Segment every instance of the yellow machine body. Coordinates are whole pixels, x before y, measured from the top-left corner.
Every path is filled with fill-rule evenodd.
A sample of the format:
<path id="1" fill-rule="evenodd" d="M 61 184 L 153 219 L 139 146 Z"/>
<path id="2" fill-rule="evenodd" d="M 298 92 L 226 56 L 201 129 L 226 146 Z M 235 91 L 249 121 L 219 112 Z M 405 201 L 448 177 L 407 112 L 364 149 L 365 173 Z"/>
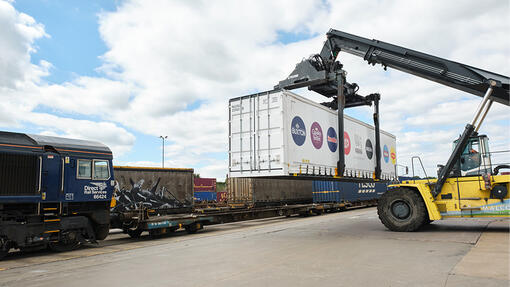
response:
<path id="1" fill-rule="evenodd" d="M 502 199 L 491 198 L 491 190 L 497 185 L 505 185 L 508 191 L 510 188 L 510 175 L 495 175 L 485 179 L 481 176 L 476 176 L 454 177 L 447 179 L 440 193 L 434 198 L 431 193 L 431 183 L 435 183 L 436 179 L 424 180 L 408 180 L 389 187 L 401 187 L 415 190 L 419 192 L 424 201 L 427 208 L 430 220 L 437 220 L 454 217 L 459 218 L 500 217 L 510 217 L 510 193 Z"/>

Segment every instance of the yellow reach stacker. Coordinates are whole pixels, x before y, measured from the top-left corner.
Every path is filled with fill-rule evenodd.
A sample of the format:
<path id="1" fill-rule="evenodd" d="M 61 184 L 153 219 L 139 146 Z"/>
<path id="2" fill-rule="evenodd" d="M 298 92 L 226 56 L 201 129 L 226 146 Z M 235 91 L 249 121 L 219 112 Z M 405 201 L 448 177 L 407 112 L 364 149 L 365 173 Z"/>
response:
<path id="1" fill-rule="evenodd" d="M 478 96 L 482 99 L 471 122 L 467 124 L 463 133 L 454 143 L 455 147 L 446 164 L 439 166 L 437 179 L 413 180 L 405 181 L 395 185 L 380 198 L 378 205 L 379 218 L 386 227 L 394 231 L 413 231 L 435 220 L 452 217 L 472 218 L 485 217 L 510 217 L 510 197 L 508 192 L 510 180 L 510 173 L 504 171 L 510 168 L 507 160 L 505 164 L 496 165 L 492 163 L 487 136 L 477 133 L 493 102 L 510 106 L 509 77 L 376 40 L 372 40 L 331 29 L 327 34 L 327 38 L 321 52 L 297 64 L 295 70 L 284 80 L 279 82 L 275 89 L 292 89 L 306 87 L 332 100 L 322 105 L 338 111 L 338 142 L 343 143 L 343 112 L 345 108 L 375 104 L 374 123 L 376 127 L 376 167 L 374 171 L 375 180 L 379 180 L 381 153 L 378 134 L 379 126 L 378 106 L 380 94 L 372 94 L 364 96 L 358 94 L 358 84 L 346 82 L 346 74 L 341 63 L 336 60 L 340 50 L 363 58 L 371 65 L 380 64 L 385 68 L 390 67 L 408 73 Z M 337 178 L 344 175 L 345 162 L 343 149 L 338 149 Z M 500 131 L 508 136 L 509 130 Z"/>

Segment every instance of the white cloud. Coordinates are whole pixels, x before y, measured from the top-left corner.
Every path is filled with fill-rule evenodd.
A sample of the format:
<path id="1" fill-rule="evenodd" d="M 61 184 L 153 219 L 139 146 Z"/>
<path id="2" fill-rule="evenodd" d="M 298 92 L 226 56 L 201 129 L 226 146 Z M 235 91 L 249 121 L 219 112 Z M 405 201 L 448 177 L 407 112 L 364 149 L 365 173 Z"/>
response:
<path id="1" fill-rule="evenodd" d="M 99 14 L 99 33 L 109 49 L 102 57 L 103 65 L 97 68 L 105 77 L 78 77 L 73 81 L 59 85 L 49 85 L 40 80 L 52 64 L 44 62 L 38 65 L 30 65 L 30 54 L 37 50 L 34 41 L 45 36 L 44 27 L 29 16 L 15 11 L 9 3 L 0 2 L 0 23 L 11 27 L 12 36 L 3 37 L 9 45 L 0 43 L 0 96 L 9 103 L 0 107 L 0 126 L 11 127 L 23 123 L 22 116 L 32 112 L 38 106 L 45 105 L 58 113 L 96 117 L 96 121 L 87 121 L 34 113 L 31 122 L 51 131 L 51 121 L 63 122 L 54 128 L 60 134 L 82 137 L 99 136 L 122 152 L 128 152 L 135 139 L 124 127 L 153 136 L 168 135 L 167 164 L 174 166 L 197 167 L 203 176 L 225 177 L 227 162 L 218 159 L 218 153 L 228 153 L 228 99 L 260 90 L 267 90 L 287 76 L 301 59 L 321 50 L 327 29 L 333 28 L 369 38 L 374 38 L 503 74 L 509 75 L 510 40 L 507 36 L 510 26 L 508 19 L 509 3 L 505 1 L 488 1 L 481 10 L 479 1 L 466 1 L 460 6 L 454 2 L 408 1 L 300 1 L 298 6 L 295 1 L 199 1 L 193 2 L 128 0 L 120 4 L 116 11 Z M 429 173 L 434 173 L 435 165 L 446 161 L 452 142 L 470 119 L 480 98 L 393 70 L 383 71 L 380 66 L 372 67 L 360 58 L 341 53 L 339 58 L 348 72 L 348 80 L 360 84 L 362 94 L 381 92 L 381 122 L 384 129 L 398 136 L 399 161 L 406 164 L 411 155 L 422 154 Z M 496 103 L 482 130 L 496 134 L 490 135 L 493 145 L 499 147 L 508 146 L 508 138 L 500 135 L 509 129 L 508 108 Z M 288 44 L 279 43 L 278 33 L 298 33 L 315 36 L 311 39 Z M 4 60 L 3 53 L 7 49 L 15 50 L 17 61 Z M 311 96 L 318 101 L 324 101 L 320 96 Z M 367 108 L 367 116 L 373 111 Z"/>
<path id="2" fill-rule="evenodd" d="M 60 117 L 45 113 L 29 113 L 27 116 L 27 121 L 42 128 L 42 134 L 54 135 L 71 138 L 82 139 L 95 140 L 103 143 L 110 147 L 114 153 L 114 156 L 118 156 L 130 150 L 135 141 L 135 137 L 124 129 L 111 122 L 99 122 L 87 120 L 79 120 L 68 118 Z"/>
<path id="3" fill-rule="evenodd" d="M 0 41 L 0 87 L 3 89 L 13 89 L 21 86 L 27 81 L 36 81 L 42 75 L 46 73 L 47 66 L 47 62 L 42 62 L 40 66 L 31 64 L 30 59 L 30 54 L 36 51 L 34 41 L 42 37 L 49 36 L 45 34 L 43 25 L 37 22 L 29 15 L 16 11 L 9 2 L 0 1 L 0 27 L 2 27 L 2 41 Z"/>
<path id="4" fill-rule="evenodd" d="M 78 77 L 75 81 L 61 84 L 54 84 L 42 86 L 36 91 L 40 94 L 41 104 L 47 105 L 51 108 L 68 113 L 70 112 L 85 115 L 98 115 L 104 118 L 109 118 L 110 112 L 127 108 L 129 104 L 130 96 L 136 92 L 136 88 L 129 84 L 103 78 L 85 77 Z"/>
<path id="5" fill-rule="evenodd" d="M 75 82 L 61 85 L 47 85 L 42 78 L 48 75 L 52 64 L 43 60 L 37 65 L 31 64 L 31 54 L 37 52 L 36 40 L 45 37 L 50 37 L 45 31 L 44 26 L 29 15 L 16 11 L 10 2 L 0 1 L 0 26 L 2 30 L 0 45 L 0 111 L 0 127 L 22 129 L 28 124 L 32 124 L 43 134 L 83 139 L 97 140 L 110 146 L 115 155 L 122 155 L 131 149 L 135 140 L 134 136 L 125 129 L 108 120 L 108 111 L 114 106 L 121 109 L 126 104 L 132 90 L 128 84 L 123 84 L 106 79 L 98 78 L 79 77 Z M 97 121 L 76 119 L 60 116 L 50 113 L 34 112 L 36 108 L 45 105 L 65 113 L 73 113 L 77 115 L 105 115 Z"/>

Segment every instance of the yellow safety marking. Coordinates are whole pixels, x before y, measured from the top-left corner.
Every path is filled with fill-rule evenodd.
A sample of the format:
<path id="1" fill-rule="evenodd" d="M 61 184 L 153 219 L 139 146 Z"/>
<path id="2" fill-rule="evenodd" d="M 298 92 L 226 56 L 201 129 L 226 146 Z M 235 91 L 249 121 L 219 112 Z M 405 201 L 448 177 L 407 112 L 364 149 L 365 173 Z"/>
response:
<path id="1" fill-rule="evenodd" d="M 44 220 L 44 222 L 56 222 L 61 220 L 59 219 L 48 219 Z"/>
<path id="2" fill-rule="evenodd" d="M 61 231 L 59 230 L 52 230 L 48 231 L 43 232 L 45 233 L 56 233 Z"/>
<path id="3" fill-rule="evenodd" d="M 341 191 L 337 190 L 335 191 L 321 191 L 313 192 L 313 194 L 320 194 L 333 193 L 337 193 Z"/>
<path id="4" fill-rule="evenodd" d="M 114 196 L 113 195 L 110 203 L 110 208 L 112 208 L 116 206 L 116 200 Z"/>
<path id="5" fill-rule="evenodd" d="M 46 211 L 47 209 L 48 211 L 51 210 L 57 210 L 57 208 L 44 208 L 42 209 Z"/>

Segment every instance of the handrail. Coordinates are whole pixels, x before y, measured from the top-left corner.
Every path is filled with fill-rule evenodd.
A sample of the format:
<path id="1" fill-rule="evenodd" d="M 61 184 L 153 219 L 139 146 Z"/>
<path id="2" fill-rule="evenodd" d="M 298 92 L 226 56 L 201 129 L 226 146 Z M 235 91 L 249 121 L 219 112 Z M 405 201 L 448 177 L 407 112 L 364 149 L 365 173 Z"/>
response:
<path id="1" fill-rule="evenodd" d="M 41 193 L 42 185 L 42 156 L 39 156 L 39 174 L 38 187 L 38 191 L 39 195 Z"/>
<path id="2" fill-rule="evenodd" d="M 65 162 L 63 157 L 62 159 L 62 172 L 61 187 L 61 193 L 65 192 L 64 191 L 64 180 L 65 172 L 64 174 L 65 166 Z"/>
<path id="3" fill-rule="evenodd" d="M 412 156 L 411 159 L 412 168 L 413 178 L 415 177 L 414 168 L 414 159 L 418 159 L 422 168 L 428 183 L 430 186 L 430 182 L 427 174 L 421 159 L 419 156 Z"/>

